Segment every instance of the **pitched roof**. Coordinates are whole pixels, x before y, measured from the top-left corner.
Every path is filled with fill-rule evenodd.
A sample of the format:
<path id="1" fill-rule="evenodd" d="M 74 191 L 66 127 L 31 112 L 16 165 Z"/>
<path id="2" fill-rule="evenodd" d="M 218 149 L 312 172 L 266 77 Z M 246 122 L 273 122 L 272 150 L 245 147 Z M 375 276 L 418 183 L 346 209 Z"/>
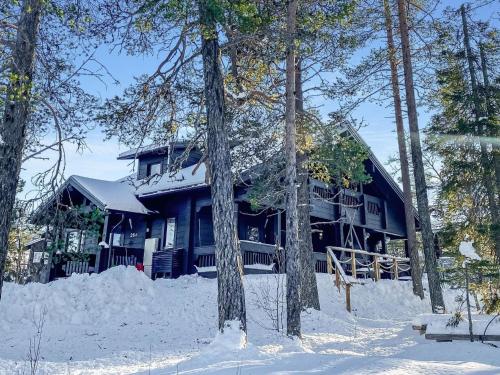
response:
<path id="1" fill-rule="evenodd" d="M 160 176 L 154 177 L 145 183 L 139 186 L 135 192 L 138 197 L 145 197 L 193 188 L 207 186 L 206 179 L 206 166 L 204 162 L 198 165 L 194 165 L 181 169 L 174 174 L 165 173 Z"/>
<path id="2" fill-rule="evenodd" d="M 67 182 L 72 185 L 95 204 L 103 209 L 119 210 L 128 212 L 146 214 L 150 212 L 136 197 L 134 193 L 134 187 L 130 185 L 127 181 L 106 181 L 74 175 L 69 177 Z"/>
<path id="3" fill-rule="evenodd" d="M 368 151 L 368 156 L 370 160 L 374 165 L 380 172 L 384 178 L 389 184 L 399 198 L 404 201 L 403 193 L 399 185 L 395 181 L 375 155 L 372 150 L 356 130 L 352 126 L 348 125 L 346 128 L 347 132 L 358 142 L 364 146 Z"/>

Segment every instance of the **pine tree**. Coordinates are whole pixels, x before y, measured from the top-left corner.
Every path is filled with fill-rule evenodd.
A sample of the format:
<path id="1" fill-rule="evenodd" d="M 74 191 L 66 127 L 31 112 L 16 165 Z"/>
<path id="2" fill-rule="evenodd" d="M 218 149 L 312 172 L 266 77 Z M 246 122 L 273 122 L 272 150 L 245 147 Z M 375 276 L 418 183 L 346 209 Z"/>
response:
<path id="1" fill-rule="evenodd" d="M 219 48 L 215 14 L 208 0 L 200 0 L 199 5 L 202 45 L 202 51 L 207 119 L 207 140 L 208 161 L 211 181 L 212 213 L 216 251 L 216 256 L 218 291 L 219 330 L 223 331 L 228 321 L 239 320 L 241 330 L 246 331 L 246 319 L 245 298 L 243 286 L 243 264 L 237 235 L 234 205 L 233 184 L 227 126 L 225 118 L 224 89 L 219 57 Z"/>
<path id="2" fill-rule="evenodd" d="M 410 262 L 414 294 L 422 298 L 424 297 L 418 253 L 412 193 L 411 186 L 409 165 L 403 121 L 403 117 L 400 93 L 398 69 L 396 61 L 396 52 L 393 35 L 392 16 L 389 1 L 384 0 L 384 8 L 387 37 L 389 63 L 391 70 L 391 80 L 393 95 L 399 152 L 399 156 L 403 186 L 405 216 L 408 250 L 410 257 Z"/>
<path id="3" fill-rule="evenodd" d="M 42 10 L 43 0 L 25 0 L 22 6 L 22 14 L 17 25 L 17 35 L 10 71 L 9 83 L 6 92 L 5 108 L 0 129 L 0 192 L 0 251 L 0 299 L 3 282 L 3 276 L 8 246 L 8 241 L 21 165 L 26 134 L 31 108 L 31 88 L 33 80 L 35 61 L 35 49 L 37 36 Z"/>
<path id="4" fill-rule="evenodd" d="M 286 191 L 286 247 L 285 245 L 287 284 L 286 294 L 287 308 L 287 335 L 301 337 L 301 323 L 300 316 L 301 312 L 300 297 L 300 259 L 298 235 L 297 188 L 296 139 L 296 120 L 295 73 L 296 57 L 295 52 L 296 30 L 297 0 L 287 0 L 286 56 L 286 95 L 285 118 L 285 133 L 286 177 L 285 175 Z"/>
<path id="5" fill-rule="evenodd" d="M 437 312 L 438 308 L 444 308 L 444 303 L 437 266 L 436 255 L 434 251 L 434 239 L 430 220 L 426 181 L 422 158 L 422 153 L 418 121 L 417 108 L 414 89 L 412 60 L 411 55 L 407 11 L 407 1 L 403 0 L 398 0 L 398 10 L 399 26 L 401 37 L 406 97 L 406 101 L 410 131 L 411 149 L 418 209 L 420 219 L 423 244 L 425 256 L 425 263 L 433 312 Z"/>

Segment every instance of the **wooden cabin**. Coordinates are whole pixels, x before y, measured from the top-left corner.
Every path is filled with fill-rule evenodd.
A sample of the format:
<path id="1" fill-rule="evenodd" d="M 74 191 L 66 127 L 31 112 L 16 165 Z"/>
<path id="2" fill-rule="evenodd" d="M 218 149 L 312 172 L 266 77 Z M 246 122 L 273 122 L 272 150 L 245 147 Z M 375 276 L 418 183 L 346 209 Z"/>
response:
<path id="1" fill-rule="evenodd" d="M 39 223 L 49 222 L 51 209 L 57 202 L 61 207 L 76 206 L 98 209 L 104 216 L 98 232 L 90 234 L 79 228 L 64 227 L 58 237 L 47 240 L 60 244 L 53 257 L 68 253 L 87 254 L 85 258 L 70 258 L 60 262 L 52 269 L 50 279 L 69 275 L 73 272 L 101 272 L 115 265 L 135 265 L 152 277 L 175 277 L 198 272 L 208 276 L 215 276 L 214 236 L 212 222 L 210 187 L 206 182 L 206 166 L 200 161 L 202 154 L 196 148 L 183 157 L 180 169 L 172 170 L 171 165 L 179 163 L 179 157 L 186 151 L 183 143 L 172 143 L 163 147 L 151 147 L 124 152 L 117 157 L 121 160 L 137 160 L 137 174 L 117 181 L 105 181 L 79 176 L 71 176 L 52 199 L 40 207 L 33 218 Z M 389 241 L 404 240 L 406 236 L 403 196 L 399 187 L 375 157 L 371 154 L 365 162 L 366 171 L 372 176 L 372 182 L 361 186 L 356 190 L 334 188 L 314 179 L 310 180 L 313 232 L 313 245 L 317 260 L 317 271 L 326 272 L 325 250 L 327 246 L 345 247 L 387 254 Z M 270 272 L 277 269 L 277 251 L 285 241 L 285 213 L 273 208 L 257 214 L 252 211 L 246 196 L 247 188 L 238 184 L 235 188 L 235 205 L 237 212 L 238 231 L 246 273 Z M 398 241 L 399 245 L 404 254 L 404 241 Z"/>

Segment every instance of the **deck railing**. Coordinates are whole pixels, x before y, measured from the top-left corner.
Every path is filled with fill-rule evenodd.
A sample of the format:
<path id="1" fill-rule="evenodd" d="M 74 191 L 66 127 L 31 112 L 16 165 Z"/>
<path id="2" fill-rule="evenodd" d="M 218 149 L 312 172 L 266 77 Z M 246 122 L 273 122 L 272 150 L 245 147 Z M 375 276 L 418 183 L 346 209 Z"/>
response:
<path id="1" fill-rule="evenodd" d="M 63 271 L 65 272 L 66 276 L 70 276 L 74 273 L 80 274 L 83 273 L 88 273 L 92 270 L 93 272 L 93 268 L 89 266 L 89 262 L 87 261 L 73 261 L 69 260 L 64 264 L 62 266 Z"/>
<path id="2" fill-rule="evenodd" d="M 240 247 L 245 267 L 257 264 L 266 265 L 272 265 L 276 257 L 276 245 L 272 244 L 268 244 L 243 240 L 240 240 Z M 215 245 L 209 245 L 211 246 L 195 247 L 194 252 L 197 265 L 198 268 L 207 267 L 211 267 L 215 266 Z"/>
<path id="3" fill-rule="evenodd" d="M 338 260 L 340 264 L 343 264 L 354 279 L 357 279 L 358 274 L 371 277 L 377 282 L 381 277 L 382 273 L 387 273 L 391 275 L 391 279 L 399 279 L 402 272 L 408 272 L 412 269 L 409 264 L 409 258 L 400 257 L 384 254 L 374 253 L 362 250 L 344 248 L 342 247 L 329 246 L 326 251 L 339 251 L 344 254 L 349 252 L 350 256 L 345 257 Z"/>

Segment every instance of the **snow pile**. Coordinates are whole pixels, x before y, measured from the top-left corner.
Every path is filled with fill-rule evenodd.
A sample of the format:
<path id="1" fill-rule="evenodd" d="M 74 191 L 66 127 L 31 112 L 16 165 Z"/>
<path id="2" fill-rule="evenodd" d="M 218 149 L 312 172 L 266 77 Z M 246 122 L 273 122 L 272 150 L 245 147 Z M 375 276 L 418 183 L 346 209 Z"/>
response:
<path id="1" fill-rule="evenodd" d="M 237 351 L 245 348 L 247 339 L 245 333 L 240 330 L 240 321 L 230 321 L 232 322 L 227 322 L 223 333 L 217 332 L 216 336 L 207 349 L 207 351 L 220 353 Z"/>
<path id="2" fill-rule="evenodd" d="M 69 279 L 56 281 L 46 285 L 34 283 L 23 286 L 12 284 L 6 285 L 2 303 L 3 322 L 20 322 L 28 323 L 32 321 L 34 315 L 38 316 L 41 311 L 46 310 L 46 320 L 52 321 L 56 320 L 62 324 L 81 325 L 81 324 L 98 325 L 104 320 L 119 318 L 123 316 L 145 313 L 151 300 L 155 299 L 155 292 L 152 281 L 133 267 L 118 266 L 99 275 L 73 274 Z"/>

